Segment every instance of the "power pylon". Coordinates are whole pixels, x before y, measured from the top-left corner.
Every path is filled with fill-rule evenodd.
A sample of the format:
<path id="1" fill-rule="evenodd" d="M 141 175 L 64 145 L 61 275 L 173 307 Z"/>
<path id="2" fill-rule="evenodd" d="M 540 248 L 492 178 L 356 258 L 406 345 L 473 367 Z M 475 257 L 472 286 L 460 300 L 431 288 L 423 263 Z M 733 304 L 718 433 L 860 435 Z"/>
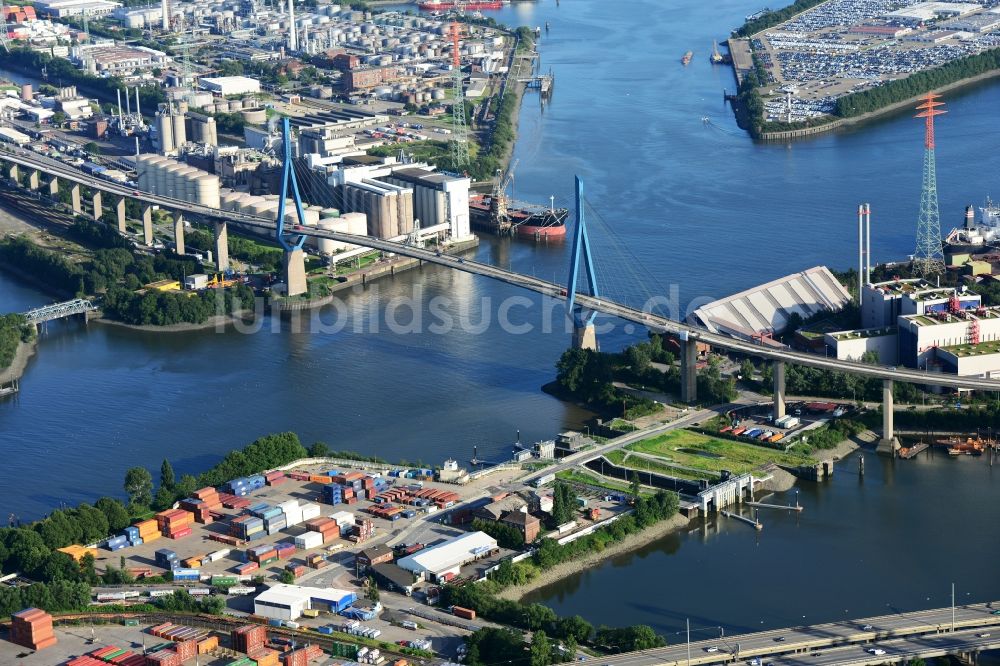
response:
<path id="1" fill-rule="evenodd" d="M 460 170 L 467 168 L 470 162 L 468 142 L 461 66 L 459 54 L 459 24 L 453 20 L 451 24 L 452 52 L 452 69 L 454 98 L 452 108 L 453 133 L 451 144 L 451 154 L 453 169 Z"/>
<path id="2" fill-rule="evenodd" d="M 947 112 L 938 108 L 945 103 L 936 100 L 941 96 L 934 93 L 928 93 L 921 104 L 916 108 L 920 111 L 915 117 L 925 119 L 925 147 L 923 165 L 923 178 L 920 209 L 917 228 L 916 251 L 914 257 L 913 266 L 916 272 L 925 277 L 943 272 L 944 268 L 936 176 L 934 117 Z"/>

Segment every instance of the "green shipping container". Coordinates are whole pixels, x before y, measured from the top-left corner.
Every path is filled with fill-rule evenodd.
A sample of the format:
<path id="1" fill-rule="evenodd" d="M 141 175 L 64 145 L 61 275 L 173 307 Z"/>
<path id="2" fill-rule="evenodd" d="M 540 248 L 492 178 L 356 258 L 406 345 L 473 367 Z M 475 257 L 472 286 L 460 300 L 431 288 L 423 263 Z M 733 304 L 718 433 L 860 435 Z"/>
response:
<path id="1" fill-rule="evenodd" d="M 260 566 L 266 566 L 273 563 L 278 561 L 279 558 L 276 556 L 263 560 L 260 562 Z"/>
<path id="2" fill-rule="evenodd" d="M 341 657 L 354 658 L 357 656 L 358 646 L 351 644 L 346 644 L 337 642 L 333 642 L 331 653 L 335 656 Z"/>
<path id="3" fill-rule="evenodd" d="M 130 627 L 134 627 L 139 626 L 139 621 L 136 619 L 126 619 L 124 622 L 124 626 Z"/>
<path id="4" fill-rule="evenodd" d="M 211 584 L 214 585 L 230 586 L 238 584 L 239 580 L 237 576 L 216 575 L 211 577 Z"/>

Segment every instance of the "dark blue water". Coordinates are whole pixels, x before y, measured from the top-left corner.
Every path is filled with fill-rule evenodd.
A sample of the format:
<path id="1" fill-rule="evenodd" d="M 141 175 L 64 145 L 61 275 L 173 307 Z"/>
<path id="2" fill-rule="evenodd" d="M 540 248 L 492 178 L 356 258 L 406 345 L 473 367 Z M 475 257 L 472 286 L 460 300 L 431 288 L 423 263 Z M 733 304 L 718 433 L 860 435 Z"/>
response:
<path id="1" fill-rule="evenodd" d="M 120 492 L 124 468 L 141 463 L 155 469 L 168 456 L 181 473 L 200 470 L 231 449 L 270 431 L 295 429 L 307 443 L 320 439 L 337 448 L 429 461 L 506 451 L 519 428 L 528 442 L 577 425 L 585 415 L 539 392 L 569 339 L 563 331 L 512 334 L 495 323 L 502 301 L 521 294 L 506 285 L 426 266 L 349 297 L 341 331 L 152 334 L 96 325 L 53 327 L 43 338 L 16 400 L 0 404 L 0 510 L 34 518 L 55 506 Z M 723 0 L 716 3 L 589 0 L 518 3 L 496 14 L 506 24 L 552 25 L 541 41 L 541 69 L 557 77 L 552 103 L 544 107 L 528 92 L 520 116 L 515 194 L 520 198 L 571 204 L 574 174 L 583 177 L 602 290 L 635 305 L 653 294 L 672 298 L 680 315 L 700 299 L 720 296 L 819 264 L 845 269 L 855 263 L 855 209 L 863 200 L 872 203 L 874 259 L 900 259 L 913 252 L 920 183 L 922 128 L 909 111 L 859 128 L 785 146 L 754 144 L 739 130 L 722 102 L 723 89 L 734 90 L 732 71 L 708 63 L 711 44 L 761 5 L 755 0 Z M 745 628 L 877 612 L 889 604 L 905 609 L 941 604 L 952 579 L 971 597 L 999 596 L 1000 580 L 989 561 L 1000 537 L 988 506 L 997 489 L 991 474 L 974 461 L 929 460 L 883 467 L 872 459 L 863 485 L 849 475 L 853 461 L 824 487 L 802 486 L 807 509 L 800 518 L 769 514 L 759 536 L 740 524 L 665 540 L 537 595 L 561 611 L 581 613 L 597 623 L 645 622 L 672 632 L 688 617 L 697 623 Z M 945 229 L 959 222 L 964 206 L 996 193 L 1000 154 L 995 150 L 1000 87 L 991 84 L 945 96 L 949 112 L 938 124 L 938 182 Z M 549 279 L 567 274 L 567 247 L 485 239 L 475 257 Z M 447 334 L 391 332 L 386 327 L 386 308 L 405 323 L 409 315 L 392 300 L 411 295 L 414 284 L 423 289 L 417 310 L 426 323 L 466 313 L 467 324 Z M 0 310 L 16 310 L 51 299 L 0 275 Z M 542 326 L 542 303 L 531 295 L 511 311 L 512 322 Z M 642 334 L 616 330 L 603 340 L 611 348 Z M 689 49 L 696 55 L 686 69 L 678 60 Z M 453 299 L 442 307 L 431 307 L 435 295 Z"/>

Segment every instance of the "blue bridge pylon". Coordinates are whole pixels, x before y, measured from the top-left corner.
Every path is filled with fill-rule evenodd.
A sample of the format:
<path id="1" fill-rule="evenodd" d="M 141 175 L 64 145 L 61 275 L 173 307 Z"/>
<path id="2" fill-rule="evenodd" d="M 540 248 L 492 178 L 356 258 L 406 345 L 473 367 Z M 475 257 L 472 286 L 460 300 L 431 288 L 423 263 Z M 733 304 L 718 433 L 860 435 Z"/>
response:
<path id="1" fill-rule="evenodd" d="M 289 187 L 295 206 L 299 225 L 305 225 L 305 219 L 301 197 L 292 161 L 291 138 L 289 119 L 285 117 L 282 121 L 283 163 L 282 182 L 276 224 L 276 240 L 286 252 L 301 249 L 306 239 L 305 235 L 290 233 L 285 231 L 285 218 L 286 202 L 289 195 Z"/>
<path id="2" fill-rule="evenodd" d="M 582 253 L 590 296 L 599 297 L 595 268 L 585 221 L 582 179 L 575 177 L 576 227 L 574 234 L 567 290 L 567 313 L 574 325 L 573 342 L 574 348 L 599 349 L 593 323 L 596 316 L 596 311 L 586 311 L 575 303 L 581 254 Z"/>

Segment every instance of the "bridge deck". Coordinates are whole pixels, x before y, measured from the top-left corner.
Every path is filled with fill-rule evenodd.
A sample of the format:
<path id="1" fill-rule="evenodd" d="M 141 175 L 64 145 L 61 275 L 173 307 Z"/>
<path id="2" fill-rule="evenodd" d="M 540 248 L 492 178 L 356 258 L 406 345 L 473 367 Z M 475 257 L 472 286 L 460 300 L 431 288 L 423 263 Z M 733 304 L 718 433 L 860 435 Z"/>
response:
<path id="1" fill-rule="evenodd" d="M 992 615 L 992 609 L 983 604 L 955 608 L 955 633 L 951 632 L 952 608 L 945 608 L 753 633 L 692 642 L 690 646 L 690 664 L 713 664 L 731 661 L 737 653 L 740 660 L 759 658 L 776 664 L 825 663 L 809 655 L 819 651 L 822 658 L 830 649 L 835 657 L 830 663 L 880 664 L 891 660 L 888 655 L 891 648 L 896 654 L 909 655 L 917 647 L 930 651 L 946 650 L 937 654 L 951 653 L 997 643 L 1000 639 L 996 632 L 1000 627 L 1000 616 Z M 616 655 L 613 660 L 614 666 L 670 666 L 688 664 L 688 646 L 684 643 L 668 647 Z M 887 651 L 887 655 L 873 655 L 864 651 L 874 644 Z M 982 639 L 976 636 L 984 631 L 992 636 Z"/>
<path id="2" fill-rule="evenodd" d="M 771 347 L 710 332 L 703 328 L 687 324 L 611 301 L 577 293 L 576 302 L 586 308 L 642 325 L 655 332 L 675 334 L 682 338 L 703 342 L 717 348 L 745 354 L 753 357 L 786 362 L 808 367 L 845 372 L 871 378 L 964 389 L 1000 391 L 1000 381 L 976 377 L 948 375 L 905 368 L 892 368 L 836 359 L 795 351 L 782 347 Z M 109 193 L 142 201 L 210 219 L 225 222 L 249 231 L 274 233 L 275 221 L 233 211 L 216 209 L 172 198 L 136 190 L 91 176 L 61 163 L 47 160 L 23 150 L 0 146 L 0 159 L 31 169 L 37 169 L 66 180 Z M 563 286 L 493 266 L 386 240 L 313 228 L 299 227 L 291 232 L 373 248 L 487 277 L 557 299 L 566 300 Z"/>

